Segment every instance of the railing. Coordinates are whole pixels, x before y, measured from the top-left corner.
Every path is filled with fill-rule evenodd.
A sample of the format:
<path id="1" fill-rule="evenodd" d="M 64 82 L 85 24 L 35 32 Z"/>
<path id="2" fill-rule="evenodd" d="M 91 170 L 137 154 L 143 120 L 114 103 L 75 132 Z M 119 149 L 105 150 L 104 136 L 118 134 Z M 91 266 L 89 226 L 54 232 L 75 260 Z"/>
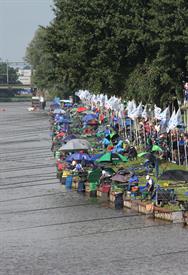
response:
<path id="1" fill-rule="evenodd" d="M 25 85 L 27 84 L 22 84 L 16 83 L 18 84 L 0 84 L 0 90 L 7 90 L 5 89 L 10 90 L 14 90 L 23 89 L 32 88 L 32 85 L 31 84 Z"/>

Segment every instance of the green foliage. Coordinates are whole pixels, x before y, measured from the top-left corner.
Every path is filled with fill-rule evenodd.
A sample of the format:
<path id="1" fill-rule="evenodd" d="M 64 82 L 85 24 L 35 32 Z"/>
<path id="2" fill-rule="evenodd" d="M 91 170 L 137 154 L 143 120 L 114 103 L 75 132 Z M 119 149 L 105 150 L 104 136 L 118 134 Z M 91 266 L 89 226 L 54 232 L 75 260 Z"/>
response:
<path id="1" fill-rule="evenodd" d="M 17 74 L 16 69 L 15 69 L 12 67 L 8 66 L 8 68 L 7 67 L 7 63 L 3 62 L 0 62 L 0 84 L 7 84 L 7 69 L 8 69 L 8 82 L 9 84 L 13 84 L 17 83 L 18 79 L 18 75 Z"/>
<path id="2" fill-rule="evenodd" d="M 26 58 L 35 69 L 34 81 L 37 86 L 68 94 L 78 89 L 89 89 L 95 93 L 101 92 L 120 95 L 126 98 L 135 98 L 139 101 L 162 104 L 170 102 L 173 96 L 182 97 L 182 75 L 186 75 L 188 55 L 187 47 L 188 43 L 188 4 L 187 0 L 97 0 L 54 0 L 54 10 L 55 18 L 47 28 L 40 27 L 27 50 Z"/>
<path id="3" fill-rule="evenodd" d="M 51 55 L 48 51 L 46 45 L 46 37 L 47 33 L 45 28 L 41 27 L 37 30 L 33 39 L 27 48 L 26 53 L 25 60 L 32 65 L 33 68 L 33 72 L 32 81 L 38 88 L 43 89 L 53 87 L 55 86 L 54 79 L 55 70 L 52 62 Z"/>

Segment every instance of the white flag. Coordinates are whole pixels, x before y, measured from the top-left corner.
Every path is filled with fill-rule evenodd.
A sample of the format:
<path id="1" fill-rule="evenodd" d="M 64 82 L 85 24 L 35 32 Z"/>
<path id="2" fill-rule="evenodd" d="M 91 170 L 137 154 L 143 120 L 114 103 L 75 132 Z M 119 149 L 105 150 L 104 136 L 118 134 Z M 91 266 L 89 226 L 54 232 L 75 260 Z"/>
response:
<path id="1" fill-rule="evenodd" d="M 155 119 L 160 120 L 161 108 L 160 108 L 155 105 L 154 108 L 154 117 Z"/>
<path id="2" fill-rule="evenodd" d="M 170 111 L 168 106 L 163 112 L 162 111 L 160 115 L 160 119 L 162 123 L 163 124 L 164 124 L 170 120 Z"/>
<path id="3" fill-rule="evenodd" d="M 183 122 L 182 119 L 181 109 L 179 108 L 176 114 L 176 120 L 177 126 L 180 125 L 182 125 Z"/>
<path id="4" fill-rule="evenodd" d="M 130 101 L 128 101 L 127 105 L 127 109 L 126 107 L 128 116 L 129 118 L 131 114 L 135 112 L 136 108 L 136 104 L 134 100 Z"/>
<path id="5" fill-rule="evenodd" d="M 167 131 L 168 132 L 171 130 L 175 129 L 178 125 L 182 123 L 181 113 L 180 108 L 176 114 L 175 109 L 173 112 L 169 121 Z"/>
<path id="6" fill-rule="evenodd" d="M 130 114 L 129 117 L 133 120 L 137 118 L 142 116 L 143 109 L 142 104 L 141 102 L 136 109 L 135 110 L 135 111 Z"/>
<path id="7" fill-rule="evenodd" d="M 146 104 L 142 113 L 142 117 L 146 120 L 149 116 L 148 112 L 147 111 L 147 106 Z"/>

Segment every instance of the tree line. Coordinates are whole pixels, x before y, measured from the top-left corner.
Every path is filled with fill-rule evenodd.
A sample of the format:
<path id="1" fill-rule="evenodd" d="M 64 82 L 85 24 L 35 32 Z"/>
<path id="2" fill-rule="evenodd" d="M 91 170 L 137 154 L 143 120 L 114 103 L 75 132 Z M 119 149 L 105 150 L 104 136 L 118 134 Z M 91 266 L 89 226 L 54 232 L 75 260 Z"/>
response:
<path id="1" fill-rule="evenodd" d="M 8 63 L 1 61 L 1 58 L 0 61 L 0 84 L 7 84 L 8 81 L 8 84 L 16 84 L 18 80 L 18 77 L 16 69 L 6 64 Z"/>
<path id="2" fill-rule="evenodd" d="M 156 103 L 162 106 L 170 103 L 176 98 L 181 99 L 183 95 L 183 81 L 186 81 L 188 62 L 188 0 L 182 0 L 78 0 L 54 0 L 54 20 L 46 27 L 39 27 L 26 52 L 26 61 L 33 66 L 34 72 L 33 81 L 37 87 L 58 93 L 63 96 L 69 95 L 80 89 L 87 89 L 95 93 L 104 93 L 110 95 L 114 94 L 127 99 L 133 99 L 147 103 Z"/>

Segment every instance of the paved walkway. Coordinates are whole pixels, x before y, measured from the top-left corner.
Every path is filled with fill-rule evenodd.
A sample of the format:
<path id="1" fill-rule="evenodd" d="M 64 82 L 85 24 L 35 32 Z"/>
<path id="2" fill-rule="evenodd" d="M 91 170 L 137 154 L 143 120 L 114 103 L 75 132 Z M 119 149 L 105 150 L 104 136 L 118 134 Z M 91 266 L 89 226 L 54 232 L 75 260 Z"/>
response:
<path id="1" fill-rule="evenodd" d="M 50 149 L 49 123 L 47 115 L 41 112 L 31 113 L 27 111 L 28 103 L 0 103 L 0 109 L 6 108 L 5 112 L 0 111 L 0 249 L 0 274 L 37 275 L 59 275 L 63 274 L 70 275 L 87 275 L 148 274 L 188 274 L 188 230 L 178 225 L 169 224 L 161 221 L 156 221 L 127 210 L 121 211 L 116 211 L 98 203 L 93 200 L 80 195 L 75 192 L 67 192 L 56 179 L 54 163 Z"/>

